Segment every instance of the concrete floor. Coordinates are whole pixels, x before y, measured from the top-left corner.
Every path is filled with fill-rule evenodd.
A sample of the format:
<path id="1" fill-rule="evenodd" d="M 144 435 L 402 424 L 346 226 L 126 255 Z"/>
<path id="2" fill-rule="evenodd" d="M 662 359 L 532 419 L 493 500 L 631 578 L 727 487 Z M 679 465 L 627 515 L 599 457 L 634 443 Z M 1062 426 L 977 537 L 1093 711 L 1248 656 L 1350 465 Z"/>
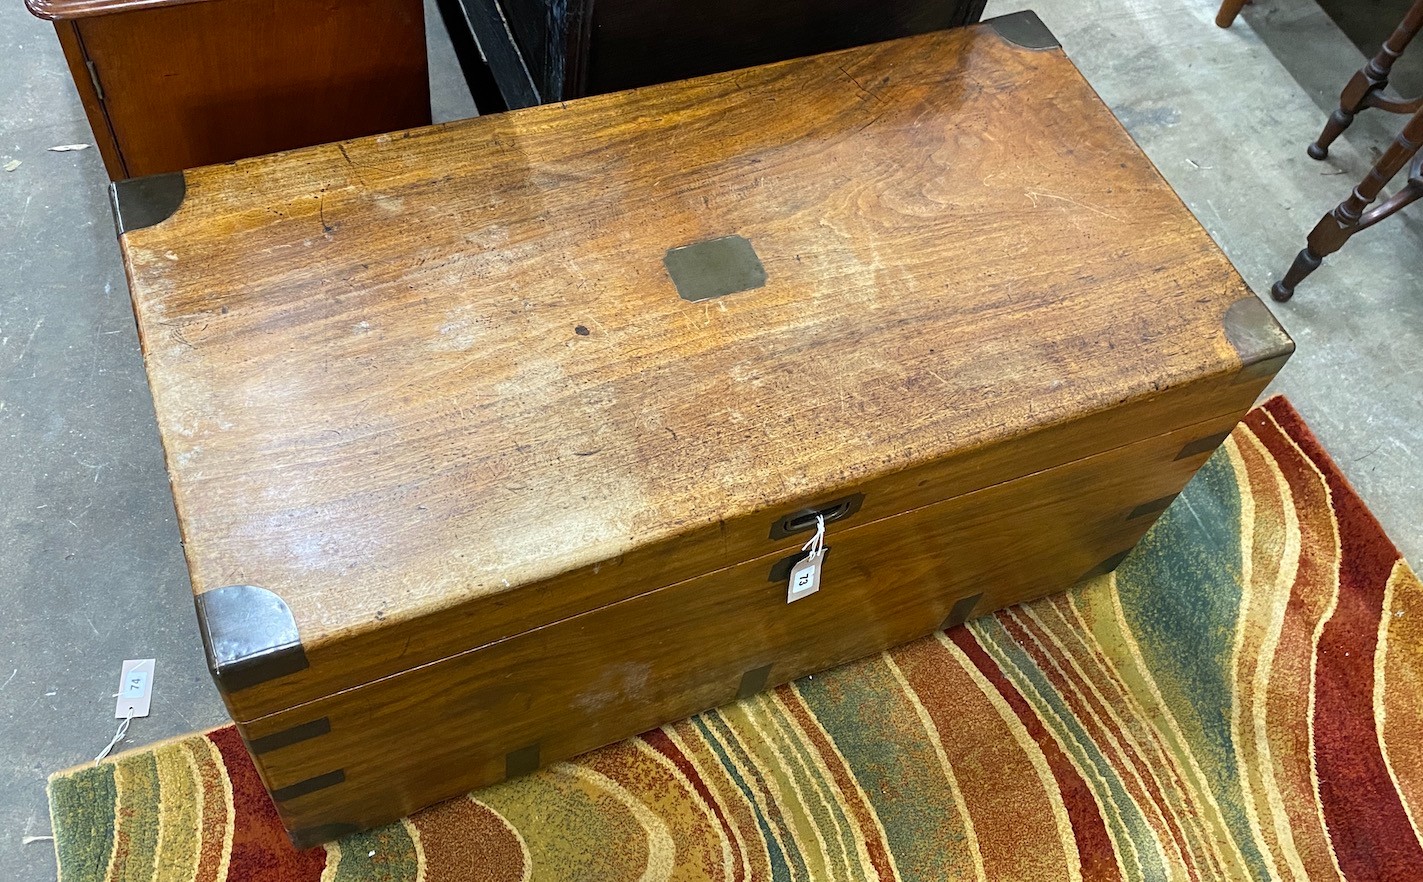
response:
<path id="1" fill-rule="evenodd" d="M 43 782 L 49 772 L 91 759 L 113 734 L 113 695 L 121 659 L 157 657 L 154 714 L 133 724 L 125 748 L 221 723 L 224 713 L 204 667 L 152 412 L 105 196 L 106 179 L 96 152 L 51 153 L 48 146 L 92 140 L 52 32 L 15 3 L 0 8 L 0 165 L 17 158 L 23 165 L 0 180 L 0 609 L 0 879 L 28 882 L 55 878 L 51 845 L 22 838 L 50 833 Z M 1345 195 L 1398 128 L 1393 118 L 1363 118 L 1324 165 L 1303 155 L 1342 85 L 1363 60 L 1360 51 L 1309 0 L 1259 0 L 1229 32 L 1214 28 L 1211 0 L 1041 0 L 1021 4 L 991 0 L 989 16 L 1032 5 L 1056 32 L 1077 64 L 1255 288 L 1263 293 L 1288 263 L 1317 217 Z M 1423 208 L 1360 237 L 1305 284 L 1293 304 L 1273 308 L 1299 344 L 1299 352 L 1273 387 L 1293 398 L 1408 557 L 1423 561 L 1423 493 L 1423 293 L 1417 280 L 1423 265 Z M 473 112 L 436 16 L 430 37 L 436 118 L 457 118 Z"/>

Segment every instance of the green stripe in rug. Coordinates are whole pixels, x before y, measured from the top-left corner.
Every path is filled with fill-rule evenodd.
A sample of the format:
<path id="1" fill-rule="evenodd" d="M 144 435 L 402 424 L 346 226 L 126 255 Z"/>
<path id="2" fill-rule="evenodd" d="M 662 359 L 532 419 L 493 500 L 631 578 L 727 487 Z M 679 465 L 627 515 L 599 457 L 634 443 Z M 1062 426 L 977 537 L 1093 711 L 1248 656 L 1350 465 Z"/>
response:
<path id="1" fill-rule="evenodd" d="M 273 882 L 723 882 L 982 879 L 1020 882 L 1330 878 L 1416 882 L 1423 878 L 1423 844 L 1410 820 L 1423 804 L 1423 698 L 1415 687 L 1423 680 L 1423 588 L 1286 401 L 1276 398 L 1250 415 L 1114 574 L 1053 597 L 977 619 L 966 627 L 853 663 L 413 815 L 405 821 L 302 854 L 291 849 L 236 733 L 229 727 L 56 775 L 49 786 L 62 882 Z M 1358 660 L 1325 651 L 1339 646 L 1362 650 Z"/>
<path id="2" fill-rule="evenodd" d="M 1238 800 L 1238 776 L 1228 710 L 1233 699 L 1232 674 L 1234 644 L 1239 615 L 1241 566 L 1239 541 L 1240 489 L 1228 457 L 1220 453 L 1212 457 L 1157 523 L 1161 526 L 1144 538 L 1141 553 L 1130 556 L 1118 573 L 1118 593 L 1124 616 L 1165 703 L 1200 761 L 1232 836 L 1256 878 L 1269 879 L 1269 872 L 1255 842 L 1245 810 Z"/>
<path id="3" fill-rule="evenodd" d="M 48 788 L 53 822 L 56 830 L 56 848 L 60 869 L 60 882 L 83 882 L 106 879 L 113 848 L 115 811 L 117 799 L 113 765 L 109 764 L 54 778 Z"/>

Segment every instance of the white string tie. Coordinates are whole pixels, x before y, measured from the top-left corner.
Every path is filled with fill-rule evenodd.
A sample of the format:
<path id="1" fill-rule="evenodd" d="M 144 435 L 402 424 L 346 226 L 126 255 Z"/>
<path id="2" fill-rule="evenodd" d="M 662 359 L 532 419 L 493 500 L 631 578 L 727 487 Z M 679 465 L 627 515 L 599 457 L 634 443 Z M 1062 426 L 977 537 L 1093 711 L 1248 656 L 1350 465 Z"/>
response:
<path id="1" fill-rule="evenodd" d="M 817 522 L 816 533 L 802 546 L 802 550 L 809 552 L 809 557 L 815 557 L 823 551 L 826 532 L 825 519 L 823 515 L 817 514 L 816 518 Z"/>
<path id="2" fill-rule="evenodd" d="M 94 761 L 96 766 L 105 758 L 110 754 L 110 753 L 125 737 L 133 716 L 133 709 L 130 708 L 125 718 L 119 725 L 113 738 L 109 743 L 96 757 Z"/>

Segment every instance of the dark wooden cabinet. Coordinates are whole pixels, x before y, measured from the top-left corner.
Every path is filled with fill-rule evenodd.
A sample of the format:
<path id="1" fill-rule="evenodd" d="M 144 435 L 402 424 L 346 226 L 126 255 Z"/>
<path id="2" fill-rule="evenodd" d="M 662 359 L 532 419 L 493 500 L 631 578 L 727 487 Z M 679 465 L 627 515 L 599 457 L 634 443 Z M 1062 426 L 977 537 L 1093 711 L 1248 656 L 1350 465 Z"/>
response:
<path id="1" fill-rule="evenodd" d="M 155 174 L 430 123 L 430 112 L 423 4 L 416 0 L 26 0 L 31 13 L 53 21 L 106 166 L 113 179 Z"/>
<path id="2" fill-rule="evenodd" d="M 463 51 L 461 58 L 483 112 L 495 108 L 477 86 L 492 74 L 504 107 L 521 107 L 700 76 L 978 22 L 986 0 L 709 0 L 691 5 L 655 0 L 461 0 L 439 0 L 452 31 L 471 31 L 479 51 Z"/>

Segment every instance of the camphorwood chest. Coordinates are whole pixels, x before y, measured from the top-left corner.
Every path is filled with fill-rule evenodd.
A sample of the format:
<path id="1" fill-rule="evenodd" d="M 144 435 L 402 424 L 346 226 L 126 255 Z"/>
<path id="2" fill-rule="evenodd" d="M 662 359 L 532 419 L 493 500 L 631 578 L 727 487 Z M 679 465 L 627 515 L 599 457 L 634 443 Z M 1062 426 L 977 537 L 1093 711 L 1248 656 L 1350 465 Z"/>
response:
<path id="1" fill-rule="evenodd" d="M 116 213 L 205 641 L 216 679 L 288 826 L 301 844 L 393 819 L 413 809 L 1112 570 L 1239 419 L 1293 348 L 1288 338 L 1030 12 L 976 26 L 707 78 L 116 184 Z M 819 591 L 789 603 L 787 581 L 820 512 L 828 520 Z"/>

